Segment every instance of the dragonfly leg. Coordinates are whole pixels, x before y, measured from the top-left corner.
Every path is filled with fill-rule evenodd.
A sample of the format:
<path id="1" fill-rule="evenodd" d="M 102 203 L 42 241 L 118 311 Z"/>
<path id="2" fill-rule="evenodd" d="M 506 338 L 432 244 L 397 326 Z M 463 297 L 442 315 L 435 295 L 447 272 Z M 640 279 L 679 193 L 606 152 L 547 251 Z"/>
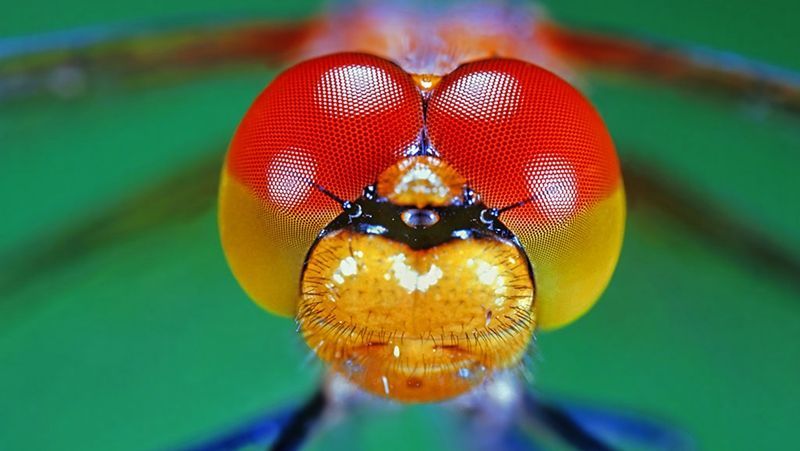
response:
<path id="1" fill-rule="evenodd" d="M 534 438 L 526 435 L 522 429 L 518 427 L 517 422 L 521 415 L 523 398 L 521 394 L 524 389 L 519 380 L 512 373 L 502 373 L 496 375 L 477 390 L 450 402 L 451 407 L 456 409 L 465 425 L 466 437 L 461 445 L 467 449 L 482 450 L 487 449 L 507 451 L 531 451 L 540 449 Z"/>
<path id="2" fill-rule="evenodd" d="M 309 400 L 293 413 L 286 424 L 279 433 L 276 439 L 268 449 L 272 451 L 293 451 L 299 449 L 307 439 L 311 430 L 320 420 L 328 405 L 328 401 L 324 390 L 318 390 Z"/>
<path id="3" fill-rule="evenodd" d="M 548 403 L 535 396 L 528 389 L 523 396 L 524 419 L 540 424 L 553 433 L 566 443 L 575 449 L 583 451 L 612 451 L 614 448 L 588 430 L 565 411 L 554 404 Z"/>
<path id="4" fill-rule="evenodd" d="M 553 432 L 569 445 L 578 450 L 594 451 L 635 448 L 653 450 L 694 450 L 692 439 L 683 431 L 669 424 L 645 416 L 599 408 L 591 408 L 564 402 L 555 402 L 541 398 L 527 390 L 524 403 L 526 416 L 531 420 L 546 427 L 548 431 Z"/>
<path id="5" fill-rule="evenodd" d="M 656 450 L 690 450 L 694 448 L 691 439 L 682 431 L 669 424 L 638 414 L 584 406 L 542 398 L 519 379 L 515 373 L 507 372 L 496 375 L 479 390 L 451 402 L 465 420 L 467 433 L 461 447 L 479 450 L 487 449 L 513 451 L 564 448 L 586 451 L 607 451 L 630 448 Z"/>
<path id="6" fill-rule="evenodd" d="M 469 436 L 466 446 L 476 449 L 487 449 L 513 451 L 547 449 L 547 443 L 555 441 L 581 451 L 609 451 L 613 449 L 599 438 L 591 433 L 564 411 L 535 397 L 514 372 L 504 372 L 496 375 L 477 391 L 453 402 L 466 419 Z"/>
<path id="7" fill-rule="evenodd" d="M 261 416 L 227 431 L 191 445 L 177 448 L 181 451 L 232 451 L 256 444 L 271 443 L 267 450 L 284 451 L 298 450 L 308 439 L 313 428 L 320 421 L 327 410 L 329 404 L 324 389 L 319 389 L 304 403 L 293 408 L 272 410 Z"/>

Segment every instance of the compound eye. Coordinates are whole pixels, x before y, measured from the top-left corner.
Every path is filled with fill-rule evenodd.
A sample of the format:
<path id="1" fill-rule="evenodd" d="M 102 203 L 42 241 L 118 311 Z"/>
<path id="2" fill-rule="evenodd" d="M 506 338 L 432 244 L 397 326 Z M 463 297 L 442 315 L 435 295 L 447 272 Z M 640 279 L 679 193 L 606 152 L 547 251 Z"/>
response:
<path id="1" fill-rule="evenodd" d="M 624 198 L 618 161 L 612 140 L 602 120 L 589 102 L 566 82 L 547 70 L 518 60 L 489 59 L 465 64 L 443 78 L 434 90 L 428 104 L 426 124 L 430 140 L 441 156 L 462 174 L 488 207 L 499 209 L 527 200 L 523 205 L 503 212 L 498 219 L 516 235 L 525 248 L 536 274 L 538 323 L 543 328 L 561 326 L 580 316 L 593 304 L 607 283 L 619 253 L 624 219 Z M 485 222 L 493 220 L 488 213 L 480 218 Z"/>
<path id="2" fill-rule="evenodd" d="M 425 228 L 430 227 L 438 223 L 440 216 L 436 211 L 428 209 L 407 209 L 401 213 L 401 220 L 408 226 L 414 228 Z"/>
<path id="3" fill-rule="evenodd" d="M 268 310 L 287 315 L 295 314 L 296 292 L 304 257 L 319 232 L 341 212 L 341 206 L 314 187 L 322 187 L 342 199 L 358 199 L 364 186 L 374 182 L 382 171 L 402 157 L 409 148 L 417 143 L 422 124 L 422 98 L 410 76 L 392 62 L 371 55 L 343 53 L 312 59 L 290 68 L 276 78 L 254 102 L 240 124 L 229 148 L 220 195 L 220 230 L 227 257 L 236 277 L 251 297 Z M 354 205 L 350 215 L 357 215 Z"/>
<path id="4" fill-rule="evenodd" d="M 313 189 L 314 182 L 344 199 L 356 199 L 364 186 L 374 181 L 380 172 L 404 155 L 405 151 L 417 141 L 422 124 L 422 101 L 411 77 L 391 62 L 370 55 L 346 53 L 316 58 L 292 67 L 277 77 L 256 100 L 242 121 L 232 141 L 227 161 L 229 172 L 242 182 L 270 207 L 282 212 L 307 216 L 336 208 L 328 200 Z"/>
<path id="5" fill-rule="evenodd" d="M 533 197 L 533 202 L 506 215 L 507 220 L 520 226 L 520 231 L 538 223 L 563 222 L 612 193 L 619 186 L 620 172 L 613 143 L 599 115 L 580 93 L 555 75 L 539 67 L 516 60 L 494 59 L 465 64 L 441 80 L 430 100 L 427 123 L 431 141 L 442 157 L 456 168 L 490 207 L 499 208 Z"/>

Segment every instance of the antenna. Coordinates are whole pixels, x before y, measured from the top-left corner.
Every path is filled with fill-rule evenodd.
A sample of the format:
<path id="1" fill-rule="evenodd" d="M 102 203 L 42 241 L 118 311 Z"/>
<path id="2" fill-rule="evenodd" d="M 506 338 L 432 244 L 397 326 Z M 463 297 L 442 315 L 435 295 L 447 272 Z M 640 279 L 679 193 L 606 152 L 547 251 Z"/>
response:
<path id="1" fill-rule="evenodd" d="M 536 196 L 532 196 L 532 197 L 506 206 L 496 210 L 497 214 L 498 215 L 504 212 L 520 207 L 532 202 L 537 198 Z"/>
<path id="2" fill-rule="evenodd" d="M 333 200 L 342 206 L 347 202 L 330 191 L 324 187 L 314 182 L 309 180 L 310 185 L 326 196 Z"/>

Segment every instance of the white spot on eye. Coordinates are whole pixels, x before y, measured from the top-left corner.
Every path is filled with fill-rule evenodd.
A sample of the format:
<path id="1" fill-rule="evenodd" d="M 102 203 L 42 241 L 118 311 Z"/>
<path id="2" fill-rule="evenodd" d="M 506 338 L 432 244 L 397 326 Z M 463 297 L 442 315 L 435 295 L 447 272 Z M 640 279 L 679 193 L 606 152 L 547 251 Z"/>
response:
<path id="1" fill-rule="evenodd" d="M 395 358 L 399 358 L 400 356 L 400 350 L 399 346 L 395 345 L 393 350 L 393 354 Z"/>
<path id="2" fill-rule="evenodd" d="M 389 258 L 392 262 L 391 270 L 399 285 L 410 293 L 414 291 L 425 292 L 433 285 L 435 285 L 442 277 L 444 273 L 437 265 L 433 264 L 425 274 L 421 274 L 405 263 L 406 257 L 404 254 L 397 254 Z"/>
<path id="3" fill-rule="evenodd" d="M 280 207 L 286 209 L 291 209 L 298 206 L 307 199 L 312 189 L 311 183 L 315 178 L 317 166 L 312 156 L 306 151 L 296 148 L 290 148 L 275 155 L 266 170 L 266 179 L 269 198 Z"/>
<path id="4" fill-rule="evenodd" d="M 536 200 L 535 204 L 548 219 L 556 221 L 564 219 L 573 213 L 577 205 L 578 191 L 576 173 L 571 163 L 562 157 L 551 154 L 543 154 L 536 157 L 529 165 L 527 170 L 529 188 L 532 195 Z"/>
<path id="5" fill-rule="evenodd" d="M 332 278 L 336 283 L 340 285 L 344 283 L 345 281 L 345 280 L 340 273 L 334 273 L 332 277 Z"/>
<path id="6" fill-rule="evenodd" d="M 483 71 L 467 74 L 457 79 L 452 85 L 448 86 L 443 96 L 455 114 L 469 119 L 486 120 L 500 120 L 512 116 L 519 108 L 522 98 L 522 93 L 518 80 L 510 75 L 500 72 Z"/>
<path id="7" fill-rule="evenodd" d="M 328 114 L 338 117 L 355 117 L 364 116 L 388 109 L 401 102 L 402 94 L 400 87 L 383 69 L 364 65 L 350 65 L 331 68 L 323 74 L 315 88 L 315 103 Z"/>

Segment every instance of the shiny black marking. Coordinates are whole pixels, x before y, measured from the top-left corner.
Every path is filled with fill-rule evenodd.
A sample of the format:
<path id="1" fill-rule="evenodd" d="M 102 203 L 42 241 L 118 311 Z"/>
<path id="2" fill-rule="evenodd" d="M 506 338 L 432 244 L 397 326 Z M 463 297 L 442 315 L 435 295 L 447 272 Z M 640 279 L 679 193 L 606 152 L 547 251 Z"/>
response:
<path id="1" fill-rule="evenodd" d="M 455 239 L 494 237 L 512 242 L 522 250 L 522 247 L 515 235 L 497 218 L 496 210 L 490 209 L 481 202 L 465 203 L 443 207 L 430 207 L 425 209 L 432 215 L 438 216 L 438 220 L 426 226 L 416 226 L 407 224 L 403 219 L 403 214 L 410 210 L 419 210 L 412 207 L 396 205 L 384 198 L 370 198 L 363 196 L 357 200 L 343 203 L 344 212 L 336 218 L 323 230 L 318 239 L 334 231 L 345 229 L 360 233 L 381 236 L 406 244 L 416 250 L 431 248 Z"/>

